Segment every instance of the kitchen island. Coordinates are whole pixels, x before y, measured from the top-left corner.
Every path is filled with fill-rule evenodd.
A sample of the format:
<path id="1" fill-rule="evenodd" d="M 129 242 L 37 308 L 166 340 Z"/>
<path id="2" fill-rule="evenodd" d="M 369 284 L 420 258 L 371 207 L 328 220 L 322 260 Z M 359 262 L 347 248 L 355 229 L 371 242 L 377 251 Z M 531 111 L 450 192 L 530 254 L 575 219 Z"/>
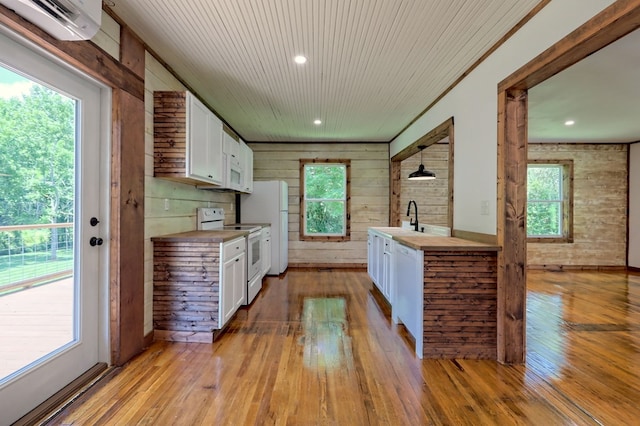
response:
<path id="1" fill-rule="evenodd" d="M 370 235 L 380 235 L 392 241 L 388 291 L 394 322 L 404 324 L 415 340 L 417 356 L 421 358 L 458 358 L 497 359 L 497 254 L 500 250 L 499 246 L 452 237 L 436 236 L 399 228 L 387 227 L 368 228 Z"/>

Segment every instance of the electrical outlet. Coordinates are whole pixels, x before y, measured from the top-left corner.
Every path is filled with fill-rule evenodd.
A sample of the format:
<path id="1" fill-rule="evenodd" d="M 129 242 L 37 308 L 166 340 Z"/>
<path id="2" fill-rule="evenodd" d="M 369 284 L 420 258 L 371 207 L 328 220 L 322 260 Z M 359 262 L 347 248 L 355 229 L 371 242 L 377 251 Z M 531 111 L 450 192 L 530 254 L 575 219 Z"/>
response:
<path id="1" fill-rule="evenodd" d="M 170 203 L 168 198 L 165 198 L 164 201 L 164 210 L 167 211 L 170 209 Z"/>
<path id="2" fill-rule="evenodd" d="M 490 213 L 489 201 L 487 200 L 483 200 L 482 202 L 481 200 L 480 210 L 480 214 L 483 215 L 489 215 Z"/>

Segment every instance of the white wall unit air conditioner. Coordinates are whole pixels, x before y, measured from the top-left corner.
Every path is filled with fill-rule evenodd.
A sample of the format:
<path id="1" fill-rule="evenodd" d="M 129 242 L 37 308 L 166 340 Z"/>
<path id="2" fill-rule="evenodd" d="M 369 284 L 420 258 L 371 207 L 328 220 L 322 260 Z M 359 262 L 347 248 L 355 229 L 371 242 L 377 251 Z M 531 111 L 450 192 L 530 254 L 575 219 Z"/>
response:
<path id="1" fill-rule="evenodd" d="M 0 3 L 13 10 L 54 37 L 61 40 L 87 40 L 91 38 L 98 32 L 101 22 L 102 4 L 101 0 L 0 0 Z"/>

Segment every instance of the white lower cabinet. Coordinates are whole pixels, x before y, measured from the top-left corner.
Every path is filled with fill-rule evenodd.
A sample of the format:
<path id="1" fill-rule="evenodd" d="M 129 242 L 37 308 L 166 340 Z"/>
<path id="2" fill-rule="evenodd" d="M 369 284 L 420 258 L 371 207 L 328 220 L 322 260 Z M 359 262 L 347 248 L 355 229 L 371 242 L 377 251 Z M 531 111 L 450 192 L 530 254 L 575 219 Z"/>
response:
<path id="1" fill-rule="evenodd" d="M 222 257 L 223 261 L 220 278 L 220 294 L 219 296 L 220 304 L 219 310 L 220 314 L 220 328 L 226 324 L 232 317 L 240 306 L 243 305 L 246 298 L 247 285 L 246 266 L 246 239 L 243 237 L 222 244 Z"/>
<path id="2" fill-rule="evenodd" d="M 387 300 L 391 303 L 393 294 L 392 287 L 392 277 L 391 270 L 392 266 L 391 255 L 392 241 L 391 237 L 377 232 L 370 229 L 368 232 L 368 272 L 370 277 L 376 286 Z"/>
<path id="3" fill-rule="evenodd" d="M 271 227 L 264 227 L 262 230 L 262 238 L 261 259 L 262 269 L 261 274 L 261 278 L 268 274 L 271 267 Z"/>

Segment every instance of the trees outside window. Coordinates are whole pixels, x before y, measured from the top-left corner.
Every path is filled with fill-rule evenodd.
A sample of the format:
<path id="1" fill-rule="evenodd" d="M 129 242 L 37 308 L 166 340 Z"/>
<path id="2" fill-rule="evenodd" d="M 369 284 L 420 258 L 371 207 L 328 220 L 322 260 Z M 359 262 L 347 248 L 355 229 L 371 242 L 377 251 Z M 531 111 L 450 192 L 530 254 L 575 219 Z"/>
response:
<path id="1" fill-rule="evenodd" d="M 338 159 L 300 159 L 301 203 L 300 240 L 346 241 L 350 239 L 350 214 L 349 210 L 350 176 L 350 160 Z"/>
<path id="2" fill-rule="evenodd" d="M 572 160 L 535 160 L 529 161 L 527 173 L 527 233 L 529 241 L 542 242 L 570 242 L 572 238 Z"/>

